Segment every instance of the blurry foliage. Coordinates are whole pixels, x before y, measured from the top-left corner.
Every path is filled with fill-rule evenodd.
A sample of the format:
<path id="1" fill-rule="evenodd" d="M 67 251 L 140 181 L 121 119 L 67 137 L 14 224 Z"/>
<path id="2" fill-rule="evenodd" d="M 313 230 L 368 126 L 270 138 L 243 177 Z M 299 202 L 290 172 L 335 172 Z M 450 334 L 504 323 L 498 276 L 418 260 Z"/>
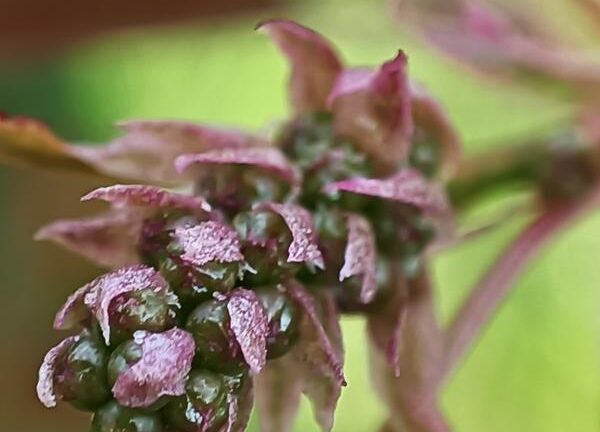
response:
<path id="1" fill-rule="evenodd" d="M 80 48 L 50 62 L 17 67 L 0 66 L 0 110 L 43 118 L 64 136 L 77 141 L 103 140 L 115 134 L 110 124 L 119 119 L 146 117 L 182 118 L 268 130 L 270 122 L 285 115 L 284 63 L 265 38 L 250 31 L 259 17 L 249 16 L 230 22 L 196 28 L 171 28 L 117 35 Z M 447 390 L 443 403 L 458 432 L 501 432 L 517 430 L 553 432 L 597 430 L 600 420 L 599 286 L 600 272 L 596 257 L 600 248 L 600 217 L 592 218 L 564 235 L 535 263 Z M 53 312 L 65 296 L 94 270 L 51 246 L 33 245 L 29 239 L 36 225 L 77 208 L 78 194 L 92 187 L 89 180 L 40 174 L 31 179 L 30 171 L 9 171 L 2 168 L 0 175 L 0 272 L 3 281 L 0 289 L 3 356 L 0 360 L 0 382 L 9 382 L 16 392 L 2 392 L 2 423 L 6 430 L 60 432 L 82 430 L 62 417 L 46 413 L 35 400 L 34 383 L 37 361 L 53 341 L 48 329 Z M 564 109 L 500 87 L 478 85 L 470 76 L 451 68 L 406 36 L 390 17 L 387 1 L 343 1 L 306 1 L 301 8 L 284 13 L 330 36 L 353 63 L 373 64 L 392 57 L 399 47 L 409 53 L 411 75 L 422 81 L 443 101 L 466 141 L 466 152 L 472 153 L 493 145 L 509 146 L 514 139 L 547 129 L 560 119 Z M 383 409 L 370 391 L 362 323 L 348 318 L 345 324 L 348 387 L 343 394 L 334 431 L 372 431 L 382 421 Z M 435 269 L 444 317 L 448 316 L 466 290 L 517 228 L 518 220 L 496 232 L 437 258 Z M 317 430 L 304 404 L 297 431 Z M 42 257 L 53 254 L 53 265 L 61 263 L 61 277 L 51 277 Z"/>

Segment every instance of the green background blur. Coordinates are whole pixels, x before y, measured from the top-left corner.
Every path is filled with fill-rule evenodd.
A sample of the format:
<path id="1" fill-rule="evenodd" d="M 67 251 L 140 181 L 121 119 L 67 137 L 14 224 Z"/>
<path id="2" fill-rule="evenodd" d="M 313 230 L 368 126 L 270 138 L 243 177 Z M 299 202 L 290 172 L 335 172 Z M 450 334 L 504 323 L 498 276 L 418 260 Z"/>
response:
<path id="1" fill-rule="evenodd" d="M 0 110 L 42 118 L 64 136 L 74 141 L 101 141 L 113 136 L 115 120 L 141 117 L 186 119 L 264 129 L 287 114 L 285 94 L 286 66 L 268 39 L 252 30 L 257 21 L 271 16 L 247 15 L 199 26 L 173 27 L 123 33 L 82 45 L 58 57 L 21 66 L 0 64 Z M 534 263 L 444 394 L 443 406 L 458 432 L 497 432 L 516 431 L 551 432 L 600 430 L 600 217 L 590 217 L 562 236 Z M 68 294 L 99 271 L 51 245 L 35 244 L 30 238 L 38 226 L 54 218 L 76 216 L 95 210 L 77 203 L 78 196 L 98 184 L 73 175 L 42 173 L 1 167 L 0 176 L 0 430 L 15 432 L 71 432 L 87 430 L 85 415 L 63 406 L 53 411 L 44 410 L 35 399 L 34 388 L 37 368 L 45 351 L 61 336 L 51 330 L 53 314 Z M 523 95 L 496 84 L 481 84 L 473 77 L 443 61 L 408 37 L 392 17 L 388 2 L 369 0 L 300 1 L 274 12 L 310 25 L 334 40 L 349 63 L 372 65 L 393 57 L 399 47 L 409 53 L 411 75 L 424 82 L 445 105 L 464 138 L 467 154 L 513 143 L 518 139 L 551 127 L 566 108 L 532 95 Z M 340 403 L 334 431 L 375 432 L 385 413 L 370 389 L 362 322 L 356 318 L 344 321 L 348 384 Z M 523 222 L 515 221 L 498 231 L 438 257 L 434 265 L 441 314 L 446 320 L 466 291 Z M 317 430 L 305 403 L 296 430 L 305 432 Z M 250 431 L 257 430 L 255 418 Z"/>

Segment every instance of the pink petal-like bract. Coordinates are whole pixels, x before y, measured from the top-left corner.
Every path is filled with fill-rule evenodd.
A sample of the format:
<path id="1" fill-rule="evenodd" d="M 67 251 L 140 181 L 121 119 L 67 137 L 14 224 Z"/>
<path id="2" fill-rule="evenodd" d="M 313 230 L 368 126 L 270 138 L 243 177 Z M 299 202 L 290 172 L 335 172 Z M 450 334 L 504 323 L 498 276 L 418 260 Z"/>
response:
<path id="1" fill-rule="evenodd" d="M 198 167 L 214 165 L 244 165 L 251 166 L 276 176 L 282 180 L 292 184 L 297 185 L 301 180 L 299 171 L 289 162 L 285 156 L 279 149 L 272 147 L 255 147 L 249 148 L 232 149 L 228 148 L 201 153 L 193 154 L 186 154 L 182 155 L 176 159 L 175 166 L 180 174 L 195 166 Z"/>
<path id="2" fill-rule="evenodd" d="M 334 193 L 342 191 L 391 200 L 414 206 L 423 210 L 435 213 L 442 213 L 448 210 L 448 204 L 444 194 L 433 184 L 428 181 L 421 173 L 414 169 L 410 168 L 406 168 L 399 171 L 391 177 L 383 179 L 356 178 L 345 180 L 327 185 L 324 190 L 328 193 Z"/>
<path id="3" fill-rule="evenodd" d="M 278 46 L 287 59 L 291 66 L 290 89 L 290 97 L 292 106 L 296 114 L 324 111 L 326 107 L 327 98 L 338 75 L 342 70 L 343 66 L 333 48 L 321 35 L 303 26 L 289 20 L 272 20 L 261 24 L 258 28 L 267 32 Z"/>
<path id="4" fill-rule="evenodd" d="M 176 158 L 181 154 L 200 152 L 217 148 L 234 147 L 242 147 L 262 143 L 261 139 L 236 130 L 222 129 L 183 121 L 163 120 L 157 120 L 145 121 L 132 121 L 121 123 L 120 127 L 125 131 L 125 135 L 114 140 L 104 147 L 74 147 L 76 155 L 105 173 L 118 177 L 147 182 L 165 182 L 172 183 L 179 180 L 173 164 Z"/>
<path id="5" fill-rule="evenodd" d="M 57 398 L 61 397 L 54 392 L 54 377 L 57 364 L 63 357 L 72 345 L 79 340 L 79 336 L 72 336 L 65 339 L 51 349 L 49 351 L 45 356 L 42 364 L 39 370 L 38 381 L 36 388 L 38 397 L 42 404 L 48 408 L 56 406 Z"/>
<path id="6" fill-rule="evenodd" d="M 396 58 L 383 64 L 378 70 L 358 69 L 349 69 L 340 74 L 328 100 L 332 112 L 335 132 L 339 135 L 353 140 L 364 152 L 374 157 L 381 163 L 389 166 L 408 156 L 413 132 L 413 123 L 411 111 L 409 82 L 407 72 L 407 58 L 401 51 Z"/>
<path id="7" fill-rule="evenodd" d="M 165 295 L 169 302 L 174 305 L 178 305 L 178 301 L 174 294 L 171 292 L 167 283 L 161 275 L 154 269 L 143 265 L 121 268 L 114 272 L 103 275 L 86 285 L 83 289 L 87 290 L 84 300 L 86 305 L 98 320 L 102 331 L 103 337 L 108 345 L 110 339 L 109 308 L 112 301 L 117 297 L 125 293 L 137 291 L 145 289 L 151 289 L 155 292 Z"/>
<path id="8" fill-rule="evenodd" d="M 35 236 L 35 240 L 49 240 L 62 246 L 69 251 L 77 253 L 89 260 L 104 267 L 113 268 L 140 263 L 136 243 L 141 227 L 142 217 L 137 213 L 120 209 L 87 219 L 63 220 L 54 222 L 40 229 Z"/>
<path id="9" fill-rule="evenodd" d="M 137 207 L 157 209 L 176 209 L 187 210 L 193 212 L 209 212 L 211 209 L 209 204 L 201 197 L 178 194 L 155 186 L 143 185 L 112 185 L 114 186 L 100 188 L 93 191 L 81 198 L 82 201 L 97 200 L 106 201 L 116 207 Z"/>
<path id="10" fill-rule="evenodd" d="M 425 134 L 424 139 L 433 140 L 441 147 L 442 160 L 441 169 L 443 177 L 447 177 L 454 173 L 458 166 L 462 152 L 461 145 L 458 133 L 450 121 L 446 112 L 440 104 L 423 86 L 415 82 L 411 82 L 411 101 L 413 117 L 417 133 L 421 133 Z"/>
<path id="11" fill-rule="evenodd" d="M 230 294 L 227 306 L 230 318 L 230 327 L 232 332 L 241 348 L 243 355 L 253 374 L 257 374 L 265 367 L 267 359 L 266 339 L 269 331 L 267 314 L 258 296 L 253 291 L 237 288 Z"/>
<path id="12" fill-rule="evenodd" d="M 270 210 L 280 215 L 288 227 L 292 235 L 292 242 L 289 247 L 288 252 L 288 262 L 296 262 L 300 263 L 304 262 L 312 264 L 319 268 L 324 269 L 324 262 L 322 254 L 317 245 L 316 233 L 311 215 L 307 210 L 300 206 L 292 204 L 282 204 L 270 203 L 259 203 L 255 208 Z"/>
<path id="13" fill-rule="evenodd" d="M 242 261 L 244 258 L 241 252 L 241 246 L 237 232 L 230 227 L 221 223 L 214 221 L 207 221 L 194 226 L 182 227 L 176 228 L 174 238 L 179 244 L 183 251 L 181 259 L 189 263 L 199 267 L 213 261 L 226 263 Z"/>
<path id="14" fill-rule="evenodd" d="M 369 303 L 373 298 L 376 292 L 377 287 L 376 272 L 376 248 L 375 237 L 369 221 L 359 215 L 353 214 L 348 214 L 346 218 L 347 222 L 348 234 L 343 266 L 340 271 L 339 277 L 341 281 L 354 276 L 362 275 L 362 285 L 360 298 L 363 303 Z"/>
<path id="15" fill-rule="evenodd" d="M 141 347 L 142 353 L 140 360 L 119 375 L 112 389 L 114 396 L 121 405 L 129 407 L 146 407 L 151 405 L 162 396 L 176 396 L 184 394 L 187 376 L 191 369 L 195 348 L 194 338 L 187 332 L 177 327 L 162 333 L 152 333 L 139 331 L 134 334 L 134 342 Z"/>

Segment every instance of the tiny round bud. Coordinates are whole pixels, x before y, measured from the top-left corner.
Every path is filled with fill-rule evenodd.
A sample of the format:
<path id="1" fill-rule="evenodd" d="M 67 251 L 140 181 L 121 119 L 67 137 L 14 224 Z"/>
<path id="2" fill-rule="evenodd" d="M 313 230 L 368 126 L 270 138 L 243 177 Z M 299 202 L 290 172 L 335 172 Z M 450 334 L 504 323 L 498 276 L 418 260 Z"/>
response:
<path id="1" fill-rule="evenodd" d="M 230 330 L 230 320 L 226 303 L 214 299 L 201 304 L 192 311 L 187 319 L 186 328 L 194 337 L 197 355 L 195 361 L 198 366 L 225 372 L 239 370 L 244 367 L 245 362 L 238 344 Z"/>
<path id="2" fill-rule="evenodd" d="M 186 388 L 186 395 L 177 398 L 168 404 L 164 411 L 164 415 L 169 425 L 183 432 L 196 432 L 200 430 L 207 432 L 218 432 L 228 419 L 228 401 L 227 396 L 228 390 L 223 375 L 204 370 L 195 370 L 190 373 Z"/>
<path id="3" fill-rule="evenodd" d="M 123 343 L 116 348 L 110 355 L 107 367 L 108 384 L 112 387 L 115 383 L 120 374 L 124 372 L 134 364 L 138 362 L 142 357 L 142 346 L 131 340 Z"/>
<path id="4" fill-rule="evenodd" d="M 169 297 L 157 292 L 151 288 L 125 293 L 117 297 L 111 302 L 109 310 L 111 334 L 111 344 L 125 340 L 131 337 L 135 331 L 142 330 L 153 332 L 159 332 L 167 329 L 173 326 L 176 321 L 176 307 L 170 303 Z"/>
<path id="5" fill-rule="evenodd" d="M 263 287 L 255 290 L 263 305 L 267 313 L 269 329 L 269 333 L 267 339 L 267 359 L 275 359 L 289 352 L 298 340 L 300 320 L 300 312 L 298 306 L 281 290 L 276 287 Z"/>
<path id="6" fill-rule="evenodd" d="M 139 410 L 122 407 L 116 401 L 112 401 L 107 404 L 95 412 L 92 421 L 91 432 L 162 432 L 164 429 L 158 415 Z"/>
<path id="7" fill-rule="evenodd" d="M 244 284 L 257 285 L 279 282 L 285 275 L 295 272 L 299 266 L 294 263 L 288 263 L 288 250 L 292 240 L 292 234 L 281 217 L 273 212 L 265 210 L 256 210 L 238 214 L 232 222 L 242 241 L 242 252 L 246 260 L 256 273 L 248 273 L 244 275 Z"/>
<path id="8" fill-rule="evenodd" d="M 106 367 L 108 359 L 108 353 L 106 348 L 100 340 L 89 334 L 85 334 L 70 347 L 62 361 L 58 363 L 54 377 L 54 385 L 56 393 L 60 395 L 62 399 L 69 402 L 78 409 L 85 410 L 93 410 L 97 408 L 109 399 L 111 395 L 107 384 Z"/>

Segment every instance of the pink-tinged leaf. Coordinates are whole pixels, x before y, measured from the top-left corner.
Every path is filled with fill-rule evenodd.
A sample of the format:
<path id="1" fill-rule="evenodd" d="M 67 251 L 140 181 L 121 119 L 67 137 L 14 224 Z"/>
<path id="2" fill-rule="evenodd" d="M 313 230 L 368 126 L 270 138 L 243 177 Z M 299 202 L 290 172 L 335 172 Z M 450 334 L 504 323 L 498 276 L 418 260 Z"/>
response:
<path id="1" fill-rule="evenodd" d="M 103 275 L 86 285 L 87 292 L 84 298 L 84 302 L 97 319 L 101 328 L 104 339 L 107 344 L 110 342 L 110 322 L 109 309 L 111 302 L 119 296 L 126 293 L 147 289 L 151 289 L 155 292 L 164 295 L 172 305 L 178 305 L 178 301 L 175 295 L 171 292 L 167 283 L 161 275 L 152 268 L 140 265 L 120 269 L 114 272 Z"/>
<path id="2" fill-rule="evenodd" d="M 385 63 L 378 70 L 359 69 L 347 70 L 340 74 L 330 95 L 328 102 L 333 114 L 333 123 L 336 134 L 351 139 L 365 152 L 375 158 L 384 166 L 393 166 L 400 160 L 408 156 L 413 132 L 409 83 L 407 72 L 407 58 L 401 51 L 396 58 Z"/>
<path id="3" fill-rule="evenodd" d="M 431 44 L 446 54 L 477 71 L 492 77 L 509 78 L 538 90 L 538 84 L 548 84 L 548 88 L 556 94 L 556 88 L 561 86 L 571 91 L 563 93 L 589 99 L 598 95 L 596 89 L 600 83 L 600 62 L 597 55 L 580 50 L 570 44 L 559 41 L 549 35 L 545 29 L 547 23 L 535 19 L 535 14 L 528 15 L 509 12 L 508 8 L 498 10 L 482 3 L 468 2 L 458 11 L 446 16 L 425 16 L 421 27 L 425 29 L 425 36 Z"/>
<path id="4" fill-rule="evenodd" d="M 241 252 L 241 246 L 237 232 L 230 227 L 221 223 L 214 221 L 209 221 L 192 226 L 176 228 L 174 237 L 183 251 L 181 259 L 191 264 L 199 267 L 214 261 L 227 263 L 243 261 L 244 258 Z"/>
<path id="5" fill-rule="evenodd" d="M 450 431 L 436 407 L 438 390 L 440 386 L 440 368 L 443 358 L 444 341 L 435 314 L 431 288 L 424 272 L 410 282 L 410 287 L 400 278 L 393 279 L 398 285 L 391 287 L 396 295 L 379 310 L 369 315 L 369 345 L 368 349 L 373 384 L 379 396 L 385 404 L 395 428 L 405 425 L 412 430 L 421 430 L 446 432 Z M 382 349 L 382 343 L 396 338 L 396 333 L 400 333 L 398 345 L 398 364 L 391 364 L 388 352 Z"/>
<path id="6" fill-rule="evenodd" d="M 79 254 L 92 262 L 108 268 L 113 268 L 140 263 L 136 245 L 143 219 L 135 212 L 119 210 L 110 212 L 94 217 L 85 219 L 56 221 L 40 229 L 35 236 L 35 240 L 48 240 L 58 244 L 68 250 Z"/>
<path id="7" fill-rule="evenodd" d="M 441 147 L 442 162 L 441 167 L 441 172 L 442 176 L 447 178 L 454 173 L 458 166 L 461 156 L 462 151 L 459 137 L 457 132 L 450 121 L 446 112 L 443 108 L 431 95 L 423 86 L 415 82 L 411 82 L 411 104 L 417 139 L 421 136 L 428 141 L 433 141 Z"/>
<path id="8" fill-rule="evenodd" d="M 95 175 L 100 174 L 96 167 L 81 160 L 77 155 L 77 148 L 69 145 L 56 135 L 42 122 L 26 117 L 12 117 L 5 115 L 0 115 L 0 162 L 7 163 L 25 164 L 40 168 L 66 170 Z"/>
<path id="9" fill-rule="evenodd" d="M 180 180 L 174 168 L 174 161 L 180 154 L 200 152 L 217 148 L 232 147 L 241 147 L 262 144 L 263 140 L 236 130 L 222 129 L 188 122 L 167 120 L 156 120 L 152 121 L 133 121 L 122 123 L 121 128 L 125 130 L 125 135 L 114 140 L 104 147 L 76 147 L 76 153 L 78 157 L 106 173 L 123 178 L 140 180 L 146 182 L 161 182 L 172 183 Z"/>
<path id="10" fill-rule="evenodd" d="M 443 213 L 448 211 L 448 203 L 443 192 L 416 170 L 410 168 L 406 168 L 399 171 L 391 177 L 384 179 L 355 178 L 329 184 L 324 189 L 326 193 L 334 193 L 342 191 L 396 201 L 405 204 L 414 206 L 423 210 L 435 213 Z"/>
<path id="11" fill-rule="evenodd" d="M 294 22 L 286 20 L 272 20 L 260 24 L 258 28 L 268 33 L 286 57 L 291 66 L 290 91 L 291 103 L 296 114 L 316 112 L 325 110 L 328 96 L 338 75 L 342 70 L 343 66 L 336 53 L 327 40 L 315 32 Z"/>
<path id="12" fill-rule="evenodd" d="M 288 354 L 278 359 L 270 360 L 260 374 L 254 377 L 255 398 L 262 432 L 291 432 L 297 415 L 303 388 L 303 375 L 299 373 L 298 366 L 293 355 Z"/>
<path id="13" fill-rule="evenodd" d="M 114 186 L 100 188 L 93 191 L 81 198 L 82 201 L 97 200 L 105 201 L 116 207 L 138 207 L 154 209 L 177 209 L 186 210 L 192 212 L 211 212 L 210 206 L 202 197 L 178 194 L 155 186 L 143 185 L 112 185 Z"/>
<path id="14" fill-rule="evenodd" d="M 231 292 L 227 305 L 227 309 L 229 313 L 231 330 L 241 349 L 243 355 L 252 373 L 257 374 L 265 367 L 267 360 L 267 336 L 269 332 L 268 317 L 262 303 L 256 294 L 252 291 L 239 288 Z"/>
<path id="15" fill-rule="evenodd" d="M 129 407 L 146 407 L 151 405 L 163 396 L 178 396 L 185 393 L 185 383 L 191 369 L 195 348 L 193 337 L 187 332 L 181 329 L 175 328 L 165 332 L 153 334 L 148 332 L 139 331 L 134 334 L 134 342 L 141 347 L 142 354 L 140 360 L 119 375 L 112 389 L 115 398 L 121 405 Z"/>
<path id="16" fill-rule="evenodd" d="M 56 394 L 54 387 L 54 378 L 58 362 L 60 362 L 66 355 L 71 346 L 79 340 L 79 336 L 72 336 L 65 339 L 51 349 L 49 351 L 45 356 L 42 364 L 39 370 L 38 381 L 36 388 L 38 397 L 44 406 L 48 408 L 55 407 L 58 399 L 60 399 L 60 395 Z"/>
<path id="17" fill-rule="evenodd" d="M 53 327 L 57 330 L 68 330 L 77 326 L 89 316 L 89 311 L 84 301 L 85 297 L 89 290 L 87 285 L 80 288 L 74 293 L 70 295 L 65 303 L 56 314 Z"/>
<path id="18" fill-rule="evenodd" d="M 289 291 L 292 297 L 303 307 L 305 314 L 300 333 L 301 337 L 297 346 L 291 353 L 297 364 L 295 370 L 299 370 L 302 375 L 302 390 L 311 402 L 316 420 L 323 431 L 329 431 L 333 428 L 334 415 L 341 392 L 341 388 L 346 385 L 342 372 L 343 350 L 338 312 L 333 298 L 327 294 L 319 294 L 314 298 L 300 286 L 289 286 Z"/>
<path id="19" fill-rule="evenodd" d="M 372 300 L 376 292 L 377 287 L 376 272 L 376 248 L 375 237 L 369 221 L 361 216 L 354 214 L 349 214 L 346 219 L 347 221 L 348 234 L 347 243 L 344 256 L 344 264 L 340 271 L 339 278 L 341 281 L 354 276 L 362 276 L 362 286 L 360 296 L 361 301 L 366 304 Z"/>
<path id="20" fill-rule="evenodd" d="M 301 308 L 305 314 L 307 326 L 314 336 L 314 340 L 312 344 L 311 351 L 302 353 L 303 359 L 310 364 L 312 364 L 325 375 L 333 378 L 339 386 L 345 386 L 346 383 L 343 372 L 343 365 L 340 353 L 336 351 L 329 337 L 326 332 L 320 319 L 314 297 L 299 283 L 288 283 L 286 287 L 290 296 Z"/>
<path id="21" fill-rule="evenodd" d="M 392 368 L 396 377 L 400 375 L 401 370 L 400 353 L 400 345 L 402 333 L 405 324 L 407 308 L 406 307 L 406 299 L 407 295 L 405 282 L 400 275 L 396 281 L 395 292 L 392 298 L 383 309 L 375 313 L 369 314 L 367 318 L 367 326 L 370 339 L 387 361 L 387 366 Z"/>
<path id="22" fill-rule="evenodd" d="M 253 148 L 229 149 L 229 148 L 195 154 L 184 154 L 176 159 L 175 165 L 179 173 L 184 173 L 192 167 L 200 168 L 214 165 L 245 165 L 253 167 L 271 174 L 291 184 L 297 185 L 301 180 L 300 172 L 289 162 L 285 156 L 279 149 L 272 147 L 255 147 Z"/>
<path id="23" fill-rule="evenodd" d="M 280 215 L 288 227 L 292 235 L 292 242 L 289 247 L 288 252 L 288 262 L 295 262 L 300 263 L 304 262 L 312 264 L 319 268 L 324 269 L 324 262 L 322 254 L 317 245 L 316 233 L 311 215 L 307 210 L 300 206 L 291 204 L 265 203 L 261 203 L 256 206 L 257 209 L 264 209 L 272 211 Z"/>

